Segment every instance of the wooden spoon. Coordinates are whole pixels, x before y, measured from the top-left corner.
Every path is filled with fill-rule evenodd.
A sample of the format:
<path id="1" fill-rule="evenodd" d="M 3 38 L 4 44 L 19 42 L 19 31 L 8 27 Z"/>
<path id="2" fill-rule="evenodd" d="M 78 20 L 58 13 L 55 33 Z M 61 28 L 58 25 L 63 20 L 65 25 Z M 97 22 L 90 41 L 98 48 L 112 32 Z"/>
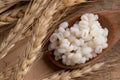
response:
<path id="1" fill-rule="evenodd" d="M 104 54 L 108 52 L 107 51 L 120 39 L 120 11 L 104 11 L 100 12 L 93 12 L 99 16 L 99 21 L 103 27 L 104 27 L 108 28 L 109 32 L 108 37 L 108 47 L 101 52 L 103 53 L 101 53 L 94 58 L 93 58 L 85 63 L 84 64 L 80 64 L 72 66 L 67 66 L 63 64 L 62 63 L 60 59 L 60 61 L 56 61 L 54 58 L 54 54 L 53 56 L 52 52 L 48 52 L 46 53 L 51 62 L 57 66 L 61 68 L 67 69 L 71 69 L 80 68 L 84 66 L 92 63 L 96 61 L 100 58 L 103 57 Z M 63 20 L 62 22 L 65 21 L 69 21 L 67 22 L 71 25 L 70 26 L 76 22 L 76 21 L 80 20 L 80 16 L 82 15 L 80 11 L 79 11 L 77 12 L 76 12 Z"/>

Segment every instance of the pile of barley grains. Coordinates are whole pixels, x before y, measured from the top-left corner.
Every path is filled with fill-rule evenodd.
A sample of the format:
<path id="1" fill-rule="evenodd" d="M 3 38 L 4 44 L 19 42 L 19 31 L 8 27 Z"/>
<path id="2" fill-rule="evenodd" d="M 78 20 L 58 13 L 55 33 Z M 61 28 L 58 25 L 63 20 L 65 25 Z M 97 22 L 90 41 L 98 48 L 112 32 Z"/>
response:
<path id="1" fill-rule="evenodd" d="M 62 59 L 62 63 L 66 65 L 73 65 L 77 64 L 84 63 L 92 58 L 96 57 L 98 54 L 102 52 L 102 50 L 108 47 L 107 39 L 108 33 L 108 29 L 106 28 L 102 28 L 98 20 L 98 15 L 95 15 L 91 13 L 86 13 L 81 16 L 81 20 L 73 24 L 73 26 L 69 27 L 67 26 L 69 26 L 68 22 L 64 22 L 60 24 L 58 29 L 54 31 L 50 38 L 50 44 L 48 48 L 50 51 L 54 51 L 55 59 L 55 60 L 59 60 Z"/>

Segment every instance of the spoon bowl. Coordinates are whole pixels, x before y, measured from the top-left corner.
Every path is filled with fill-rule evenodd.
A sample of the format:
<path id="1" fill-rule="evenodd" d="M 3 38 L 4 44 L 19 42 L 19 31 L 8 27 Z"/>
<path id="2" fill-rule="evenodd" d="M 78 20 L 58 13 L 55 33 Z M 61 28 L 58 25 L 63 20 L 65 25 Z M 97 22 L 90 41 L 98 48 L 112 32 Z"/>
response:
<path id="1" fill-rule="evenodd" d="M 51 53 L 50 51 L 46 53 L 51 62 L 57 66 L 61 68 L 68 69 L 73 69 L 80 68 L 87 65 L 92 63 L 96 61 L 102 57 L 103 57 L 104 53 L 105 55 L 109 49 L 120 39 L 119 34 L 120 34 L 119 30 L 120 32 L 120 27 L 118 27 L 119 22 L 118 24 L 119 21 L 120 23 L 120 19 L 116 19 L 119 18 L 120 14 L 120 11 L 103 11 L 101 12 L 96 12 L 93 14 L 97 14 L 99 17 L 99 21 L 103 28 L 107 27 L 106 28 L 108 29 L 109 33 L 107 39 L 108 37 L 108 47 L 101 52 L 103 53 L 101 53 L 95 57 L 91 59 L 85 63 L 77 64 L 73 66 L 68 66 L 64 64 L 63 64 L 61 60 L 57 61 L 56 62 L 55 58 L 52 51 Z M 80 18 L 82 14 L 81 15 L 80 11 L 77 12 L 71 15 L 63 20 L 62 21 L 62 22 L 67 21 L 71 27 L 76 21 L 80 20 Z"/>

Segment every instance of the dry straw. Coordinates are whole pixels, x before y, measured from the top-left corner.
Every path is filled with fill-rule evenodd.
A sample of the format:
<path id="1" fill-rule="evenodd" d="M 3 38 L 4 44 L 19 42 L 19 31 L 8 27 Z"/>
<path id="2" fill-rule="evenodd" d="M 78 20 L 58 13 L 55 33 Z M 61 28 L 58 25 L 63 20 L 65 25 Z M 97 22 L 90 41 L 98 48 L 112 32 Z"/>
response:
<path id="1" fill-rule="evenodd" d="M 36 18 L 41 15 L 43 8 L 42 6 L 45 6 L 46 2 L 45 4 L 46 0 L 42 1 L 44 0 L 34 0 L 36 1 L 31 1 L 31 3 L 28 7 L 23 18 L 19 19 L 15 27 L 12 29 L 11 30 L 8 35 L 3 41 L 0 46 L 0 59 L 4 58 L 12 47 L 13 47 L 18 40 L 21 39 L 23 33 L 25 33 L 27 29 L 28 30 L 30 26 L 31 28 L 31 26 L 35 20 L 35 18 Z M 48 4 L 48 1 L 47 2 Z M 31 5 L 32 4 L 34 5 Z"/>
<path id="2" fill-rule="evenodd" d="M 12 10 L 10 10 L 0 15 L 0 26 L 2 26 L 8 24 L 9 24 L 16 21 L 20 18 L 23 17 L 24 14 L 27 6 L 22 6 L 18 7 Z"/>
<path id="3" fill-rule="evenodd" d="M 46 36 L 47 32 L 47 31 L 49 28 L 49 26 L 53 23 L 52 19 L 53 21 L 53 15 L 58 11 L 66 7 L 71 6 L 75 4 L 77 4 L 76 1 L 77 0 L 72 0 L 72 1 L 70 0 L 68 0 L 69 4 L 64 2 L 64 0 L 52 0 L 50 4 L 48 6 L 44 11 L 42 15 L 39 19 L 37 24 L 35 26 L 33 30 L 32 38 L 31 39 L 27 46 L 28 46 L 26 50 L 26 55 L 20 65 L 20 68 L 17 75 L 17 80 L 23 80 L 24 78 L 24 77 L 29 70 L 31 66 L 36 59 L 39 53 L 40 52 L 41 52 L 40 55 L 42 55 L 42 54 L 41 50 L 40 50 L 42 46 L 42 42 Z M 79 0 L 78 4 L 79 3 L 84 2 L 83 0 L 80 0 L 82 1 Z M 70 5 L 69 3 L 71 3 L 69 2 L 71 2 L 72 3 Z"/>
<path id="4" fill-rule="evenodd" d="M 93 72 L 94 71 L 99 70 L 101 66 L 103 66 L 104 63 L 96 63 L 98 64 L 94 64 L 93 66 L 87 66 L 81 69 L 74 70 L 70 71 L 66 71 L 58 72 L 48 78 L 42 79 L 39 80 L 73 80 L 73 79 L 85 76 L 85 75 Z"/>

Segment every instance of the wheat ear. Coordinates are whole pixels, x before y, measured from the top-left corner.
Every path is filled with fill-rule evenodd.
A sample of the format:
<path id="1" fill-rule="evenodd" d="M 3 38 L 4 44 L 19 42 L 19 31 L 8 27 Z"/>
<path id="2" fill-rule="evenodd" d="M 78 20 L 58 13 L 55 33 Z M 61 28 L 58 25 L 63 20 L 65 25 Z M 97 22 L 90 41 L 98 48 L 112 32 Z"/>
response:
<path id="1" fill-rule="evenodd" d="M 48 78 L 40 79 L 41 80 L 70 80 L 81 77 L 85 76 L 85 74 L 93 73 L 91 72 L 101 69 L 99 68 L 105 64 L 103 63 L 96 63 L 98 64 L 94 64 L 93 66 L 88 66 L 81 68 L 83 69 L 78 69 L 70 71 L 64 71 L 58 72 L 54 74 Z"/>
<path id="2" fill-rule="evenodd" d="M 9 79 L 13 78 L 14 72 L 17 70 L 15 68 L 17 67 L 8 67 L 10 68 L 6 68 L 4 71 L 0 72 L 0 80 L 11 80 Z"/>
<path id="3" fill-rule="evenodd" d="M 11 4 L 16 2 L 17 3 L 21 1 L 31 1 L 29 0 L 0 0 L 0 10 L 3 6 L 4 7 Z"/>
<path id="4" fill-rule="evenodd" d="M 37 56 L 36 57 L 36 53 L 37 55 L 36 50 L 38 51 L 36 48 L 39 46 L 37 44 L 41 43 L 41 42 L 45 36 L 43 34 L 48 30 L 46 30 L 48 26 L 47 27 L 47 23 L 51 20 L 52 16 L 50 16 L 54 14 L 52 13 L 55 13 L 56 6 L 58 1 L 56 0 L 52 0 L 48 6 L 42 14 L 42 15 L 39 19 L 37 24 L 36 24 L 34 29 L 36 29 L 32 31 L 36 31 L 37 30 L 41 33 L 32 32 L 36 34 L 31 34 L 33 35 L 31 41 L 36 43 L 34 44 L 33 42 L 33 45 L 30 41 L 28 45 L 29 47 L 28 49 L 27 47 L 26 54 L 26 55 L 21 63 L 20 68 L 18 71 L 17 75 L 17 79 L 15 80 L 23 80 L 24 78 L 24 77 L 30 68 L 33 61 L 34 63 L 34 60 L 35 60 Z M 37 43 L 38 41 L 39 39 L 39 43 Z M 35 37 L 38 36 L 38 38 Z M 33 57 L 34 55 L 34 58 Z"/>
<path id="5" fill-rule="evenodd" d="M 42 53 L 40 49 L 41 49 L 42 43 L 42 42 L 44 39 L 47 33 L 47 29 L 48 30 L 50 25 L 51 25 L 53 21 L 52 22 L 53 16 L 57 11 L 58 11 L 68 6 L 70 6 L 72 5 L 67 5 L 67 6 L 61 7 L 62 4 L 65 4 L 59 0 L 52 0 L 51 2 L 45 10 L 40 18 L 39 17 L 38 24 L 36 24 L 33 30 L 32 38 L 31 39 L 29 43 L 28 42 L 28 46 L 26 52 L 26 56 L 21 60 L 23 60 L 20 66 L 20 68 L 17 75 L 17 80 L 23 80 L 24 78 L 24 77 L 29 70 L 31 66 L 36 59 L 38 55 L 40 52 Z"/>
<path id="6" fill-rule="evenodd" d="M 11 30 L 8 35 L 3 41 L 0 46 L 0 59 L 1 59 L 6 56 L 9 51 L 15 44 L 22 36 L 22 34 L 26 32 L 26 30 L 28 30 L 31 26 L 35 20 L 35 18 L 39 17 L 42 13 L 43 9 L 43 5 L 44 7 L 45 5 L 46 4 L 50 2 L 48 0 L 47 3 L 46 2 L 46 0 L 34 0 L 36 1 L 31 1 L 31 2 L 27 9 L 23 18 L 19 19 L 15 27 L 12 29 Z M 31 5 L 32 4 L 34 5 Z"/>
<path id="7" fill-rule="evenodd" d="M 0 13 L 1 13 L 8 9 L 14 5 L 20 2 L 22 0 L 0 0 Z"/>
<path id="8" fill-rule="evenodd" d="M 9 24 L 16 21 L 20 18 L 23 17 L 24 14 L 26 9 L 27 5 L 23 6 L 21 6 L 16 8 L 13 10 L 8 11 L 3 14 L 0 15 L 0 26 L 2 26 L 8 24 Z"/>

